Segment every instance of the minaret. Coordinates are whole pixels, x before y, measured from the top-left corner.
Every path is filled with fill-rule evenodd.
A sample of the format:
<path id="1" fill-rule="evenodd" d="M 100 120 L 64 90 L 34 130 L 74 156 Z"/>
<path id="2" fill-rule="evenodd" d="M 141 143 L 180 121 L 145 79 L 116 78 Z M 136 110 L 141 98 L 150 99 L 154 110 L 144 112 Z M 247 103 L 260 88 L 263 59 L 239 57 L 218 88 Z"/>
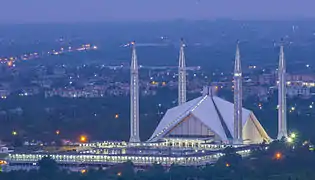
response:
<path id="1" fill-rule="evenodd" d="M 237 144 L 241 144 L 243 143 L 242 130 L 243 129 L 242 122 L 242 76 L 241 65 L 239 47 L 239 43 L 237 43 L 235 59 L 234 76 L 234 143 Z"/>
<path id="2" fill-rule="evenodd" d="M 139 89 L 138 68 L 137 57 L 136 53 L 135 42 L 132 42 L 132 57 L 130 70 L 131 72 L 130 91 L 130 100 L 131 106 L 130 113 L 130 129 L 131 127 L 130 135 L 130 139 L 129 141 L 133 143 L 138 142 L 140 142 L 139 133 Z"/>
<path id="3" fill-rule="evenodd" d="M 186 69 L 185 60 L 184 49 L 185 45 L 183 41 L 183 39 L 181 39 L 181 44 L 179 56 L 179 61 L 178 84 L 178 105 L 180 105 L 186 102 Z"/>
<path id="4" fill-rule="evenodd" d="M 277 139 L 279 140 L 283 138 L 283 137 L 287 137 L 287 128 L 286 109 L 286 68 L 284 56 L 283 44 L 281 44 L 280 49 L 279 59 L 278 76 L 279 83 L 278 86 L 278 102 L 279 106 L 278 111 L 278 135 Z"/>

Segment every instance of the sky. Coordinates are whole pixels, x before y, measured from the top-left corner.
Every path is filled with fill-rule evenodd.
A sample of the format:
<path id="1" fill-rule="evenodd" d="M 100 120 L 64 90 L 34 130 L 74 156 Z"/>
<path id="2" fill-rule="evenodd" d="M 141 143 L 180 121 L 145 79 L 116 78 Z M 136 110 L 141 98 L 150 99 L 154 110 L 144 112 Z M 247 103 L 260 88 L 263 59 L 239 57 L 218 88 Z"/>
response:
<path id="1" fill-rule="evenodd" d="M 0 7 L 0 23 L 29 23 L 40 22 L 44 23 L 51 22 L 91 22 L 114 21 L 152 21 L 161 20 L 184 19 L 189 19 L 193 20 L 200 19 L 230 18 L 235 19 L 282 19 L 315 18 L 315 0 L 1 0 Z"/>

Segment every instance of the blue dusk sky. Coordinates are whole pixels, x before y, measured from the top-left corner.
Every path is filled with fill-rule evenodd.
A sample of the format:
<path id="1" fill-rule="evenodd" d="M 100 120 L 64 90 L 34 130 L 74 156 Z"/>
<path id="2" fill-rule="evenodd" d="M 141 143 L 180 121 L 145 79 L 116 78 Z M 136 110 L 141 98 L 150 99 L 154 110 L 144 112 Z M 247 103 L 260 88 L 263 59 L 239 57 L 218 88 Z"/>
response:
<path id="1" fill-rule="evenodd" d="M 91 22 L 114 21 L 126 21 L 133 20 L 137 21 L 158 20 L 187 19 L 211 19 L 220 18 L 243 19 L 286 19 L 309 18 L 315 18 L 315 0 L 1 0 L 0 23 L 9 23 L 64 22 Z"/>

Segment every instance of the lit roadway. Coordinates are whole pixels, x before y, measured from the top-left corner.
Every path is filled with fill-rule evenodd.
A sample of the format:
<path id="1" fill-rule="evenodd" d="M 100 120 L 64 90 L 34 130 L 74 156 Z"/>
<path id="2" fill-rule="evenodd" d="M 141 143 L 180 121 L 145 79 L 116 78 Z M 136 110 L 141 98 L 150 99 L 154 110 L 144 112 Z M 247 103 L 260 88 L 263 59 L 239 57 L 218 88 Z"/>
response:
<path id="1" fill-rule="evenodd" d="M 0 57 L 0 63 L 2 64 L 6 64 L 10 67 L 15 65 L 14 63 L 18 61 L 24 61 L 28 60 L 37 59 L 46 56 L 60 55 L 61 54 L 73 52 L 77 52 L 91 50 L 96 50 L 97 48 L 97 46 L 89 44 L 83 44 L 83 45 L 76 47 L 72 47 L 70 46 L 66 47 L 62 47 L 59 49 L 55 49 L 50 51 L 38 53 L 39 52 L 27 53 L 19 56 L 5 57 Z"/>

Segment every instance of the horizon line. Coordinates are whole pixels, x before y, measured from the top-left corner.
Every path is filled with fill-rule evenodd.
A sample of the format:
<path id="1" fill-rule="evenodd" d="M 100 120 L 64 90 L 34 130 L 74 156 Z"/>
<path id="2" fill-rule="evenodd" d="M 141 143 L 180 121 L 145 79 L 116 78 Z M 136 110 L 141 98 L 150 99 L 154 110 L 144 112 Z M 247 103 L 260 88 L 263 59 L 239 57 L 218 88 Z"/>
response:
<path id="1" fill-rule="evenodd" d="M 226 21 L 243 22 L 241 21 L 248 22 L 252 22 L 256 21 L 265 22 L 280 22 L 301 21 L 315 21 L 315 17 L 306 17 L 284 18 L 280 18 L 276 19 L 272 18 L 257 18 L 253 19 L 247 18 L 227 18 L 223 17 L 222 18 L 218 18 L 196 19 L 179 18 L 167 19 L 154 19 L 148 20 L 132 19 L 128 20 L 128 19 L 124 20 L 124 19 L 111 20 L 93 21 L 49 21 L 45 22 L 41 21 L 16 22 L 0 22 L 0 25 L 35 25 L 56 24 L 88 24 L 101 23 L 99 24 L 106 23 L 149 23 L 170 22 L 199 22 L 203 21 L 208 22 Z"/>

